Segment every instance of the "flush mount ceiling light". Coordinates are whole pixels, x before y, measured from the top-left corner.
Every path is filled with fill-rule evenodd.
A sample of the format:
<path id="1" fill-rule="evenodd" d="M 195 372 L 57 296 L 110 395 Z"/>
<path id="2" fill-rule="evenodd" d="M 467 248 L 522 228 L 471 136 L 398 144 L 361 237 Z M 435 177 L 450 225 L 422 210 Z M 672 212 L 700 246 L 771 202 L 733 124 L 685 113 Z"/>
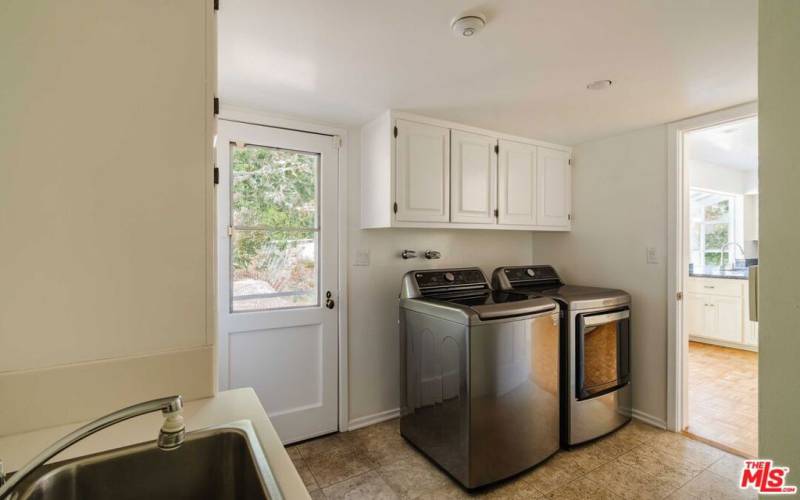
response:
<path id="1" fill-rule="evenodd" d="M 450 27 L 457 36 L 466 38 L 475 36 L 486 24 L 485 16 L 481 14 L 474 14 L 460 17 L 453 20 Z"/>
<path id="2" fill-rule="evenodd" d="M 586 88 L 590 90 L 604 90 L 612 87 L 613 83 L 612 80 L 598 80 L 587 84 Z"/>

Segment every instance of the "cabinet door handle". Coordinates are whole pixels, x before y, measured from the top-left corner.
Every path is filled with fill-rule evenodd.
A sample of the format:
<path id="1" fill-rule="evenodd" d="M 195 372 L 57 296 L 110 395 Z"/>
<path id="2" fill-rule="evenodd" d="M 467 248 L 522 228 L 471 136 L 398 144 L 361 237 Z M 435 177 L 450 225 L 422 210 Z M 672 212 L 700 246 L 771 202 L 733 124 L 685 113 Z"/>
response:
<path id="1" fill-rule="evenodd" d="M 704 288 L 709 289 L 714 289 L 715 287 L 716 286 L 704 285 Z"/>

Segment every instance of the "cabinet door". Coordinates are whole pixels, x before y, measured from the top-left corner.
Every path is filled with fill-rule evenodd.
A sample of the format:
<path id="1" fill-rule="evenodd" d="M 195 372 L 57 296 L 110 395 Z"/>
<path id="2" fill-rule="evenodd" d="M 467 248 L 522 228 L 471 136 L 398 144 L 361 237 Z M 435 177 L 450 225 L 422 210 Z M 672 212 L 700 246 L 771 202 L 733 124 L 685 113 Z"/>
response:
<path id="1" fill-rule="evenodd" d="M 557 226 L 566 227 L 570 226 L 571 198 L 571 175 L 568 152 L 539 147 L 537 155 L 538 159 L 537 169 L 538 179 L 538 225 L 547 226 Z"/>
<path id="2" fill-rule="evenodd" d="M 397 205 L 396 220 L 411 222 L 449 222 L 449 195 L 450 189 L 449 176 L 450 164 L 449 129 L 445 128 L 402 120 L 397 120 L 396 157 L 396 201 Z"/>
<path id="3" fill-rule="evenodd" d="M 499 186 L 498 205 L 499 214 L 498 219 L 499 224 L 520 225 L 537 225 L 537 147 L 529 145 L 510 141 L 499 140 L 498 182 Z"/>
<path id="4" fill-rule="evenodd" d="M 497 143 L 496 138 L 455 130 L 451 131 L 451 221 L 456 222 L 481 223 L 496 224 L 497 160 L 495 150 Z"/>
<path id="5" fill-rule="evenodd" d="M 710 302 L 712 308 L 713 308 L 716 321 L 716 328 L 714 332 L 710 337 L 733 343 L 743 343 L 742 314 L 742 298 L 717 296 L 712 296 Z"/>
<path id="6" fill-rule="evenodd" d="M 692 293 L 686 293 L 686 319 L 685 324 L 689 336 L 695 336 L 704 337 L 708 336 L 706 330 L 706 313 L 708 301 L 706 296 Z"/>

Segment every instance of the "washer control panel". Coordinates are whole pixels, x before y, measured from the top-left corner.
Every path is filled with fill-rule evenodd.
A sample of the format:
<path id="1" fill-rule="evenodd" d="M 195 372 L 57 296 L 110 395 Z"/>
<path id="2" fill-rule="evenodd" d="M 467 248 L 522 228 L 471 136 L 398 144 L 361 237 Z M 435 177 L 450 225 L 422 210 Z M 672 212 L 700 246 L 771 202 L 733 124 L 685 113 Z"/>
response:
<path id="1" fill-rule="evenodd" d="M 487 281 L 481 270 L 477 268 L 470 268 L 468 269 L 440 270 L 420 271 L 416 271 L 414 275 L 417 285 L 420 290 L 434 287 L 438 288 L 442 287 L 472 285 L 486 285 Z"/>
<path id="2" fill-rule="evenodd" d="M 510 283 L 527 282 L 537 282 L 558 281 L 559 277 L 554 268 L 550 266 L 541 265 L 539 266 L 529 266 L 507 267 L 502 270 Z"/>

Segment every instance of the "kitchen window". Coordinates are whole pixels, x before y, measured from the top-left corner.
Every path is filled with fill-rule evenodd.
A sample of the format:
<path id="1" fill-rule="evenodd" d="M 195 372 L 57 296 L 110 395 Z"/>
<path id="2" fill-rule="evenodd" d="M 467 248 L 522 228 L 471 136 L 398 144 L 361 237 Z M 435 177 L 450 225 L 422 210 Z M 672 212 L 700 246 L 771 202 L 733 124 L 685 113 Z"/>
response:
<path id="1" fill-rule="evenodd" d="M 729 244 L 736 241 L 737 224 L 741 210 L 741 196 L 691 188 L 690 193 L 690 262 L 696 267 L 727 267 L 735 257 L 735 246 Z"/>

